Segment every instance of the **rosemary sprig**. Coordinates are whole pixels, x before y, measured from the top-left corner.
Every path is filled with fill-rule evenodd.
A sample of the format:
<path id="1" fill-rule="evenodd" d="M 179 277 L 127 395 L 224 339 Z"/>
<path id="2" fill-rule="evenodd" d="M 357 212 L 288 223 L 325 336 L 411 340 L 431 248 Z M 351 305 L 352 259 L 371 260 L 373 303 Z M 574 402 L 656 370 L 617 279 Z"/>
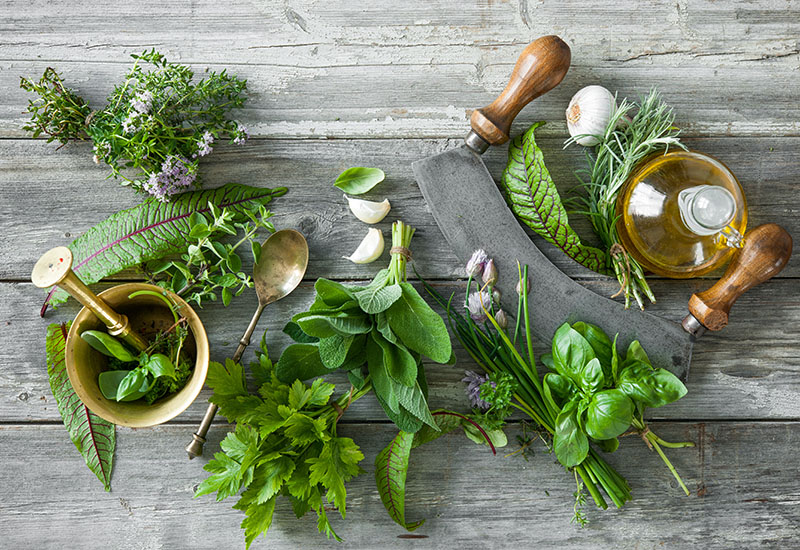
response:
<path id="1" fill-rule="evenodd" d="M 666 153 L 670 146 L 685 147 L 678 139 L 680 131 L 674 124 L 673 109 L 663 102 L 658 91 L 654 89 L 638 103 L 623 99 L 613 114 L 601 141 L 594 148 L 594 154 L 587 154 L 588 169 L 576 172 L 588 194 L 584 201 L 595 232 L 607 248 L 614 272 L 620 284 L 620 293 L 624 294 L 626 308 L 630 306 L 631 298 L 635 299 L 640 308 L 644 309 L 643 294 L 654 304 L 656 300 L 645 278 L 644 271 L 640 264 L 627 253 L 621 243 L 616 228 L 616 203 L 619 192 L 638 163 L 649 156 L 662 151 Z M 638 108 L 632 119 L 629 115 Z M 567 145 L 575 141 L 571 137 Z"/>

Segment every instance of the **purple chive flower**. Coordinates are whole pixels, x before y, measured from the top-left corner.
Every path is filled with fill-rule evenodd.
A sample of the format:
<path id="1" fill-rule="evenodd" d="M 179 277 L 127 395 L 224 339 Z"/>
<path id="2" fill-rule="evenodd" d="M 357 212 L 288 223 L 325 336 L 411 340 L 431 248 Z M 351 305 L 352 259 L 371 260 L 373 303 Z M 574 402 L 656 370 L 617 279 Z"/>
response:
<path id="1" fill-rule="evenodd" d="M 195 158 L 205 156 L 212 152 L 213 148 L 212 149 L 211 145 L 214 141 L 214 136 L 210 132 L 206 131 L 197 142 L 197 152 L 192 156 Z"/>
<path id="2" fill-rule="evenodd" d="M 498 277 L 498 273 L 497 269 L 494 264 L 493 259 L 489 259 L 485 264 L 482 276 L 482 281 L 486 284 L 492 285 L 496 282 Z"/>
<path id="3" fill-rule="evenodd" d="M 151 173 L 148 179 L 143 185 L 143 189 L 163 202 L 167 202 L 170 196 L 184 191 L 196 180 L 196 166 L 185 159 L 171 155 L 162 164 L 160 173 Z"/>
<path id="4" fill-rule="evenodd" d="M 491 296 L 487 292 L 475 292 L 469 295 L 468 299 L 467 308 L 473 321 L 478 322 L 486 320 L 486 314 L 484 310 L 488 310 L 491 306 Z"/>
<path id="5" fill-rule="evenodd" d="M 477 277 L 483 272 L 485 264 L 488 260 L 488 257 L 486 253 L 482 248 L 474 251 L 466 265 L 466 272 L 468 277 Z"/>
<path id="6" fill-rule="evenodd" d="M 238 122 L 237 123 L 237 127 L 235 131 L 235 135 L 233 141 L 233 143 L 237 145 L 243 145 L 250 136 L 248 130 L 245 126 Z"/>
<path id="7" fill-rule="evenodd" d="M 488 375 L 480 375 L 472 371 L 465 371 L 465 376 L 461 381 L 467 384 L 465 391 L 473 408 L 478 408 L 484 410 L 488 410 L 491 405 L 480 397 L 482 383 L 483 384 L 490 380 Z M 490 382 L 494 388 L 495 382 Z"/>

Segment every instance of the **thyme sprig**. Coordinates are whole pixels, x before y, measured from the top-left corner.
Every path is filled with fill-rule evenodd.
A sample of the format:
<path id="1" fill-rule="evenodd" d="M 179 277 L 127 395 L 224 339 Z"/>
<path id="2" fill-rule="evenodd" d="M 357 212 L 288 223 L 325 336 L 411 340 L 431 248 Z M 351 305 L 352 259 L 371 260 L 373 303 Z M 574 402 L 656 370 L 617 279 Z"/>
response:
<path id="1" fill-rule="evenodd" d="M 29 101 L 28 110 L 32 120 L 23 128 L 33 133 L 33 137 L 46 136 L 48 142 L 58 140 L 63 146 L 70 141 L 91 139 L 94 144 L 94 161 L 106 163 L 111 169 L 109 176 L 139 191 L 149 193 L 165 201 L 172 195 L 186 190 L 192 185 L 199 186 L 198 171 L 199 158 L 209 154 L 215 141 L 226 139 L 235 144 L 244 143 L 248 136 L 247 129 L 237 121 L 228 118 L 229 110 L 244 106 L 246 81 L 226 72 L 208 72 L 204 78 L 195 82 L 193 71 L 187 66 L 167 62 L 166 58 L 154 50 L 131 56 L 135 62 L 121 84 L 115 87 L 103 109 L 93 112 L 86 101 L 65 86 L 55 69 L 47 68 L 38 83 L 21 77 L 20 87 L 39 96 Z"/>
<path id="2" fill-rule="evenodd" d="M 644 309 L 643 295 L 655 304 L 656 299 L 645 278 L 644 271 L 640 264 L 626 252 L 620 241 L 616 228 L 616 201 L 621 189 L 638 163 L 650 155 L 660 152 L 666 153 L 670 146 L 685 148 L 678 138 L 680 131 L 674 124 L 673 109 L 663 102 L 658 91 L 654 89 L 638 103 L 623 99 L 612 115 L 601 141 L 594 148 L 593 154 L 587 153 L 588 168 L 575 172 L 588 194 L 583 200 L 586 206 L 585 214 L 590 218 L 595 232 L 608 250 L 614 272 L 620 284 L 620 292 L 624 295 L 626 309 L 630 305 L 632 297 L 640 308 Z M 573 143 L 575 139 L 571 138 L 566 145 Z M 635 116 L 630 116 L 636 110 Z"/>

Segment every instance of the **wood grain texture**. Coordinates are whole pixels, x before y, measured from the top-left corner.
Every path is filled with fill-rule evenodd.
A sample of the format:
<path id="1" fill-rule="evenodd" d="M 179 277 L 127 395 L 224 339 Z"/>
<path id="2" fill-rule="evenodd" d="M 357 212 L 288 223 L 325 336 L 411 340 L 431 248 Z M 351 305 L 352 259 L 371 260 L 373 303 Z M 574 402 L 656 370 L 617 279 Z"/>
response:
<path id="1" fill-rule="evenodd" d="M 388 237 L 392 221 L 399 218 L 419 230 L 411 243 L 420 273 L 427 278 L 463 277 L 463 267 L 448 247 L 428 209 L 411 172 L 411 162 L 459 145 L 464 140 L 255 140 L 242 147 L 223 147 L 213 152 L 201 166 L 201 175 L 210 187 L 233 181 L 256 186 L 287 186 L 290 191 L 270 204 L 276 226 L 298 228 L 309 240 L 311 260 L 307 277 L 332 276 L 370 279 L 389 254 L 374 264 L 358 266 L 341 257 L 352 253 L 368 229 L 350 213 L 340 190 L 332 186 L 337 174 L 351 166 L 380 166 L 388 178 L 364 197 L 374 200 L 390 199 L 393 211 L 378 225 Z M 118 210 L 136 205 L 143 197 L 106 179 L 107 169 L 92 163 L 90 146 L 85 143 L 72 144 L 56 152 L 56 145 L 37 140 L 0 140 L 0 203 L 6 206 L 0 220 L 0 233 L 8 238 L 9 246 L 0 247 L 0 280 L 28 280 L 33 265 L 44 250 L 66 243 Z M 752 226 L 775 221 L 794 235 L 800 235 L 800 221 L 792 197 L 797 196 L 797 163 L 800 138 L 708 138 L 685 140 L 688 146 L 723 160 L 739 178 L 746 193 Z M 565 196 L 576 185 L 574 170 L 585 167 L 583 147 L 571 147 L 564 151 L 562 138 L 538 139 L 553 178 Z M 556 265 L 573 277 L 595 277 L 593 273 L 572 261 L 554 247 L 535 236 L 534 240 Z M 491 173 L 499 180 L 507 155 L 506 147 L 496 147 L 483 154 Z M 590 243 L 596 242 L 587 220 L 577 213 L 569 220 L 578 233 Z M 794 260 L 779 276 L 800 276 L 800 262 Z M 492 221 L 487 219 L 487 235 L 491 232 Z M 800 241 L 795 242 L 796 257 Z"/>
<path id="2" fill-rule="evenodd" d="M 465 2 L 455 7 L 450 0 L 412 0 L 399 5 L 392 0 L 370 2 L 295 0 L 281 2 L 253 1 L 171 3 L 143 0 L 99 7 L 92 2 L 5 1 L 0 48 L 0 136 L 23 136 L 21 107 L 29 96 L 17 87 L 19 76 L 39 76 L 48 65 L 55 65 L 91 104 L 99 106 L 129 65 L 127 55 L 154 47 L 176 60 L 196 64 L 198 69 L 230 67 L 249 81 L 252 94 L 242 117 L 257 135 L 276 137 L 459 137 L 472 110 L 490 102 L 506 83 L 520 49 L 538 35 L 559 34 L 573 49 L 573 65 L 563 84 L 522 113 L 520 127 L 542 117 L 555 123 L 543 131 L 558 136 L 565 130 L 564 111 L 571 95 L 585 84 L 600 83 L 625 95 L 645 92 L 655 84 L 678 112 L 677 123 L 694 134 L 775 136 L 800 134 L 800 106 L 792 94 L 800 83 L 800 52 L 796 38 L 800 30 L 800 5 L 793 1 L 776 5 L 772 0 L 711 2 L 682 0 L 673 3 L 648 0 L 622 5 L 602 2 L 513 0 Z M 170 26 L 167 35 L 158 21 Z"/>
<path id="3" fill-rule="evenodd" d="M 514 448 L 501 449 L 497 457 L 454 432 L 413 452 L 409 471 L 406 513 L 409 519 L 428 518 L 412 540 L 399 538 L 406 533 L 389 519 L 382 506 L 372 476 L 374 456 L 397 432 L 388 425 L 343 424 L 339 432 L 356 440 L 367 456 L 361 465 L 368 471 L 348 484 L 348 519 L 332 519 L 347 548 L 483 549 L 524 547 L 582 549 L 702 548 L 709 549 L 793 548 L 800 520 L 800 482 L 795 474 L 796 446 L 800 441 L 800 426 L 796 423 L 724 423 L 657 423 L 651 427 L 665 439 L 697 441 L 697 448 L 666 450 L 693 494 L 686 498 L 664 465 L 640 440 L 626 437 L 617 453 L 607 456 L 610 463 L 624 474 L 632 485 L 634 499 L 621 510 L 600 511 L 588 503 L 586 509 L 591 523 L 583 530 L 571 524 L 574 481 L 537 442 L 534 456 L 527 462 L 518 457 L 502 458 Z M 28 548 L 34 539 L 39 548 L 57 548 L 67 539 L 74 548 L 242 548 L 241 513 L 230 508 L 234 501 L 214 502 L 211 496 L 192 499 L 193 490 L 205 477 L 202 458 L 189 462 L 184 455 L 185 429 L 176 426 L 137 430 L 119 429 L 117 457 L 112 479 L 112 493 L 107 493 L 85 468 L 61 426 L 30 426 L 0 425 L 0 451 L 5 456 L 3 478 L 13 482 L 13 489 L 3 493 L 0 533 L 7 548 Z M 270 534 L 257 540 L 253 548 L 345 548 L 317 534 L 313 518 L 295 519 L 287 502 L 279 502 Z M 220 432 L 207 446 L 217 451 Z"/>

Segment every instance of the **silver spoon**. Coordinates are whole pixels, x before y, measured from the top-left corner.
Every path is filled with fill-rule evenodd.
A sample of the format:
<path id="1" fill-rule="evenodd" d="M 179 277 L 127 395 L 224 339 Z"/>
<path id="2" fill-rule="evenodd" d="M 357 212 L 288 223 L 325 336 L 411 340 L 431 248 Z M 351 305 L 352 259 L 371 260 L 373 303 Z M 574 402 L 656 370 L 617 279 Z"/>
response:
<path id="1" fill-rule="evenodd" d="M 247 346 L 265 307 L 289 294 L 299 285 L 307 268 L 309 252 L 307 243 L 303 235 L 294 230 L 284 229 L 273 234 L 262 244 L 260 260 L 254 267 L 253 279 L 259 303 L 251 321 L 244 334 L 232 358 L 233 362 L 239 362 Z M 215 404 L 210 404 L 202 421 L 190 444 L 186 448 L 189 459 L 202 455 L 203 446 L 206 441 L 205 437 L 218 408 Z"/>

